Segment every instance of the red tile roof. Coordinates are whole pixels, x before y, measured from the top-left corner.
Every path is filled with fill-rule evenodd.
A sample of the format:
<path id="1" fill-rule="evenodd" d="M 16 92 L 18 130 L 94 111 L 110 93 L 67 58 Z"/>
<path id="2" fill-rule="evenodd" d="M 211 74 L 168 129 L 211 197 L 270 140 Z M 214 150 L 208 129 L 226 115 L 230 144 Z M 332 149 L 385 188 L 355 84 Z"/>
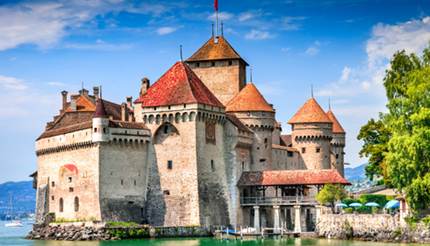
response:
<path id="1" fill-rule="evenodd" d="M 333 125 L 333 133 L 345 133 L 345 131 L 337 119 L 334 114 L 330 109 L 327 113 L 328 118 L 332 121 Z"/>
<path id="2" fill-rule="evenodd" d="M 312 185 L 333 184 L 337 184 L 350 185 L 350 183 L 345 179 L 334 169 L 327 169 L 323 170 L 277 170 L 263 171 L 243 172 L 241 177 L 238 182 L 238 186 L 265 186 L 288 185 Z"/>
<path id="3" fill-rule="evenodd" d="M 238 112 L 257 111 L 270 112 L 274 112 L 273 108 L 265 99 L 262 94 L 261 94 L 253 83 L 248 83 L 240 92 L 227 103 L 226 108 L 226 112 Z"/>
<path id="4" fill-rule="evenodd" d="M 280 140 L 281 145 L 288 146 L 292 145 L 292 138 L 291 134 L 287 134 L 289 135 L 282 135 L 280 136 L 281 140 L 280 138 L 281 142 Z"/>
<path id="5" fill-rule="evenodd" d="M 302 123 L 330 123 L 332 122 L 318 103 L 314 98 L 310 98 L 296 113 L 288 122 L 289 124 Z"/>
<path id="6" fill-rule="evenodd" d="M 108 116 L 105 109 L 103 100 L 100 97 L 96 102 L 95 112 L 93 116 L 95 118 L 107 118 Z"/>
<path id="7" fill-rule="evenodd" d="M 148 107 L 163 106 L 196 103 L 220 107 L 223 108 L 223 105 L 212 93 L 189 67 L 189 66 L 182 62 L 177 62 L 150 87 L 146 93 L 135 102 L 138 103 L 142 103 L 142 107 Z"/>
<path id="8" fill-rule="evenodd" d="M 218 36 L 218 42 L 215 42 L 214 38 L 212 37 L 200 48 L 189 58 L 185 61 L 189 62 L 204 61 L 215 60 L 238 59 L 242 60 L 246 65 L 248 65 L 233 48 L 229 43 L 223 36 Z"/>

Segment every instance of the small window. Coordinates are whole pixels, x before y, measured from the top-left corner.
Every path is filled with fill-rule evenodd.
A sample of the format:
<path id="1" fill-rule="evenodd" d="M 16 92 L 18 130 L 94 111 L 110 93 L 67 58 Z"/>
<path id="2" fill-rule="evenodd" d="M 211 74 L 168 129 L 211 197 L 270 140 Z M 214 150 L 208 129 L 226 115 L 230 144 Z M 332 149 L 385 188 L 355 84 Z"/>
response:
<path id="1" fill-rule="evenodd" d="M 73 187 L 69 187 L 69 192 L 73 192 L 74 190 L 74 188 Z"/>
<path id="2" fill-rule="evenodd" d="M 125 180 L 121 179 L 121 185 L 124 185 L 124 181 Z"/>
<path id="3" fill-rule="evenodd" d="M 186 108 L 186 104 L 183 104 L 183 107 Z"/>
<path id="4" fill-rule="evenodd" d="M 103 129 L 103 133 L 107 133 L 105 126 Z"/>
<path id="5" fill-rule="evenodd" d="M 171 170 L 173 167 L 173 161 L 172 160 L 168 160 L 167 163 L 167 168 Z"/>
<path id="6" fill-rule="evenodd" d="M 167 134 L 169 129 L 168 125 L 165 125 L 164 128 L 164 134 Z"/>
<path id="7" fill-rule="evenodd" d="M 55 200 L 55 197 L 53 196 L 51 196 L 51 200 Z"/>
<path id="8" fill-rule="evenodd" d="M 306 148 L 304 146 L 301 150 L 301 153 L 305 153 L 306 152 Z"/>
<path id="9" fill-rule="evenodd" d="M 264 140 L 264 143 L 268 144 L 266 143 L 268 143 L 268 139 L 266 137 Z"/>
<path id="10" fill-rule="evenodd" d="M 51 187 L 55 187 L 55 182 L 53 180 L 51 183 Z"/>
<path id="11" fill-rule="evenodd" d="M 76 197 L 74 199 L 74 211 L 77 212 L 79 211 L 79 199 L 80 198 Z"/>
<path id="12" fill-rule="evenodd" d="M 214 160 L 211 160 L 211 170 L 214 171 L 215 171 L 215 169 Z"/>
<path id="13" fill-rule="evenodd" d="M 293 152 L 289 151 L 287 153 L 288 157 L 293 157 Z"/>
<path id="14" fill-rule="evenodd" d="M 196 67 L 200 67 L 200 63 L 197 62 L 196 65 Z"/>
<path id="15" fill-rule="evenodd" d="M 153 110 L 155 111 L 157 108 L 158 107 L 154 107 Z"/>
<path id="16" fill-rule="evenodd" d="M 164 190 L 163 193 L 165 195 L 170 195 L 170 191 L 168 190 Z"/>
<path id="17" fill-rule="evenodd" d="M 72 177 L 68 177 L 68 182 L 71 183 L 72 181 Z"/>
<path id="18" fill-rule="evenodd" d="M 232 61 L 228 61 L 228 65 L 231 66 L 232 65 Z"/>
<path id="19" fill-rule="evenodd" d="M 211 66 L 214 67 L 215 66 L 215 62 L 211 62 Z"/>
<path id="20" fill-rule="evenodd" d="M 94 132 L 97 133 L 97 128 L 94 128 Z"/>
<path id="21" fill-rule="evenodd" d="M 144 209 L 142 206 L 140 209 L 140 213 L 142 218 L 144 217 Z"/>
<path id="22" fill-rule="evenodd" d="M 64 208 L 64 205 L 63 198 L 60 198 L 59 201 L 59 212 L 63 212 Z"/>
<path id="23" fill-rule="evenodd" d="M 320 148 L 316 148 L 316 153 L 320 153 Z"/>
<path id="24" fill-rule="evenodd" d="M 138 185 L 137 184 L 136 180 L 134 180 L 134 186 Z"/>
<path id="25" fill-rule="evenodd" d="M 336 154 L 336 159 L 340 158 L 339 157 L 339 154 Z"/>
<path id="26" fill-rule="evenodd" d="M 267 159 L 261 159 L 258 161 L 263 162 L 267 161 L 265 160 Z"/>
<path id="27" fill-rule="evenodd" d="M 241 165 L 242 170 L 246 169 L 245 168 L 245 162 L 242 162 Z"/>
<path id="28" fill-rule="evenodd" d="M 133 203 L 134 205 L 134 201 L 128 201 L 128 204 L 132 205 Z"/>

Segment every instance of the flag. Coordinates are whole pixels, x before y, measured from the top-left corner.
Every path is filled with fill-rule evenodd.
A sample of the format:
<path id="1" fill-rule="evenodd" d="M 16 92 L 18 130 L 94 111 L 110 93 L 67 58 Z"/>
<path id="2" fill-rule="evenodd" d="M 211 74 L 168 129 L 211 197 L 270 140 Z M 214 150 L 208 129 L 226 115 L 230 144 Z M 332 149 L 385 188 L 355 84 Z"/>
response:
<path id="1" fill-rule="evenodd" d="M 215 11 L 218 11 L 218 0 L 214 0 L 214 5 Z"/>

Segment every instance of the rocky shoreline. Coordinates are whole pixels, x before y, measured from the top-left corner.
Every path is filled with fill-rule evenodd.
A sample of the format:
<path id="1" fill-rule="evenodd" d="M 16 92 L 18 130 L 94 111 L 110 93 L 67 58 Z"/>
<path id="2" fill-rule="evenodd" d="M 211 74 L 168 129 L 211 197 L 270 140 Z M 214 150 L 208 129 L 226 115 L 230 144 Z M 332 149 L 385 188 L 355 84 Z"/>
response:
<path id="1" fill-rule="evenodd" d="M 201 237 L 212 236 L 211 231 L 207 228 L 194 226 L 186 227 L 154 227 L 143 225 L 141 225 L 122 227 L 117 226 L 113 227 L 104 225 L 106 224 L 82 223 L 74 222 L 76 223 L 67 223 L 43 225 L 34 225 L 32 231 L 28 234 L 26 238 L 32 240 L 57 240 L 76 241 L 99 240 L 109 240 L 132 239 L 170 237 Z"/>
<path id="2" fill-rule="evenodd" d="M 413 226 L 409 226 L 403 223 L 399 223 L 398 217 L 384 214 L 368 215 L 322 215 L 316 225 L 316 234 L 320 237 L 331 239 L 351 239 L 365 241 L 413 243 L 430 243 L 430 228 L 423 224 L 417 224 Z"/>

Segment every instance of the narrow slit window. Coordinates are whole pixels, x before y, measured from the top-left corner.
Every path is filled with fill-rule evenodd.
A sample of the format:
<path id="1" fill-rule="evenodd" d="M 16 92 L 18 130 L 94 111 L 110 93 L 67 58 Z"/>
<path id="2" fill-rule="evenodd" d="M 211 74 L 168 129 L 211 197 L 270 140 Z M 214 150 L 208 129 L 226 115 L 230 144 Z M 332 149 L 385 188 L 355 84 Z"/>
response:
<path id="1" fill-rule="evenodd" d="M 171 170 L 172 168 L 173 170 L 173 161 L 172 160 L 168 160 L 167 163 L 167 168 Z"/>

